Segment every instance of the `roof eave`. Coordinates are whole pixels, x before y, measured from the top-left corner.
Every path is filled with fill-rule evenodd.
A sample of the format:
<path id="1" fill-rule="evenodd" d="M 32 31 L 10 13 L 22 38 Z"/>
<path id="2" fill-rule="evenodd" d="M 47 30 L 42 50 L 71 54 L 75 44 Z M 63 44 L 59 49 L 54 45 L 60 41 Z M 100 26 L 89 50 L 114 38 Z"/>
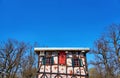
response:
<path id="1" fill-rule="evenodd" d="M 34 48 L 34 50 L 37 54 L 38 53 L 42 51 L 82 51 L 80 52 L 86 53 L 90 51 L 90 48 L 77 48 L 79 47 L 75 48 L 77 47 L 71 47 L 73 48 L 69 47 L 71 48 L 67 47 L 66 48 L 64 47 L 65 48 L 60 47 L 62 48 L 58 47 L 60 48 L 52 47 L 50 48 Z"/>

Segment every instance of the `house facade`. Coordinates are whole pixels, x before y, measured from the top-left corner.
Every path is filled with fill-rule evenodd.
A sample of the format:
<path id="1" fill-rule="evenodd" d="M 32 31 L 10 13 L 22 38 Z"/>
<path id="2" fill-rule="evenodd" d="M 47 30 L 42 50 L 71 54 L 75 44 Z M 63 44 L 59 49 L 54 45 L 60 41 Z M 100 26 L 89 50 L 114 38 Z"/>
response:
<path id="1" fill-rule="evenodd" d="M 38 67 L 37 78 L 88 78 L 88 73 L 87 64 L 86 53 L 89 52 L 90 49 L 88 48 L 34 48 L 35 51 L 38 55 Z"/>

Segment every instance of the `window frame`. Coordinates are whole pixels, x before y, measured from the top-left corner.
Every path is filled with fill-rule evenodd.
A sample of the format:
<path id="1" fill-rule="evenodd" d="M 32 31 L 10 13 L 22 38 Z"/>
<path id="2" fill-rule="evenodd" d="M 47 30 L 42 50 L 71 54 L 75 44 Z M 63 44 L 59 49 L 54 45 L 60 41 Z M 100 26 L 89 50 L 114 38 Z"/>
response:
<path id="1" fill-rule="evenodd" d="M 72 66 L 75 67 L 82 67 L 83 66 L 82 59 L 78 58 L 72 58 Z"/>
<path id="2" fill-rule="evenodd" d="M 79 61 L 78 57 L 77 59 L 76 57 L 74 60 L 74 65 L 75 67 L 80 66 Z"/>
<path id="3" fill-rule="evenodd" d="M 53 65 L 54 63 L 54 58 L 52 57 L 46 57 L 44 56 L 42 60 L 42 64 L 45 65 Z"/>
<path id="4" fill-rule="evenodd" d="M 51 65 L 52 63 L 52 58 L 50 57 L 46 57 L 45 62 L 46 60 L 46 65 Z"/>

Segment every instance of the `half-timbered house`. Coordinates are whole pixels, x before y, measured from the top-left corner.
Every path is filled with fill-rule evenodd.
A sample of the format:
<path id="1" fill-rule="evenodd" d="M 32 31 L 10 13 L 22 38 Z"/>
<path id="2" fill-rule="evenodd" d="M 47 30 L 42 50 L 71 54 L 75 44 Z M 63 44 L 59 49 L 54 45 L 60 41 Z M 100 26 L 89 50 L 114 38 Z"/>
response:
<path id="1" fill-rule="evenodd" d="M 36 48 L 34 49 L 35 51 L 38 55 L 38 70 L 37 75 L 38 77 L 36 78 L 88 78 L 88 73 L 87 64 L 86 53 L 89 52 L 89 48 Z"/>

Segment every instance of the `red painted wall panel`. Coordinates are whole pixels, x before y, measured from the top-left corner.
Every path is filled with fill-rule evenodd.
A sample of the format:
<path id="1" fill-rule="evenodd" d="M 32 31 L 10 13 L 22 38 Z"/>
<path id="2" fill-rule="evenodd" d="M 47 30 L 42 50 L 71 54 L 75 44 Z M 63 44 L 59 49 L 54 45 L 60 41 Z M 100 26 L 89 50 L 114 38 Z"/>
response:
<path id="1" fill-rule="evenodd" d="M 59 52 L 59 64 L 66 64 L 66 53 L 64 51 L 60 51 L 62 52 Z"/>

